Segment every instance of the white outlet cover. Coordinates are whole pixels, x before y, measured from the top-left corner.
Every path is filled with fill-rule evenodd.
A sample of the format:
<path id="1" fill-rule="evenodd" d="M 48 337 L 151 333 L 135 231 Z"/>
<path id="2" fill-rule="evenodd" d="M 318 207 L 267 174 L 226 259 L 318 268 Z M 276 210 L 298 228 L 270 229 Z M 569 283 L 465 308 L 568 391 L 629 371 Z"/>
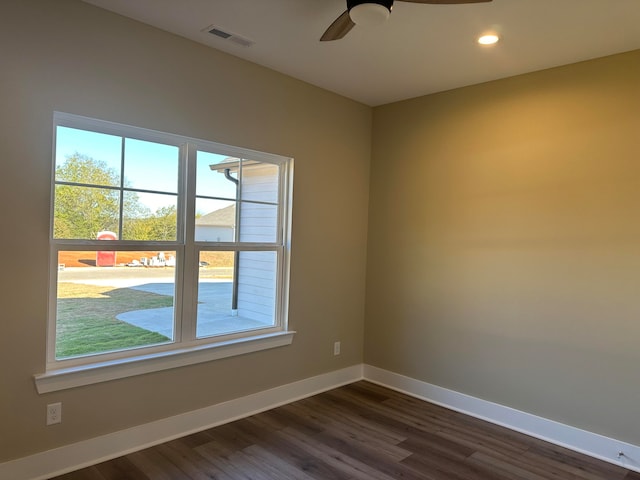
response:
<path id="1" fill-rule="evenodd" d="M 60 401 L 56 403 L 50 404 L 47 405 L 47 420 L 46 424 L 49 425 L 57 424 L 61 423 L 62 419 L 62 405 Z"/>

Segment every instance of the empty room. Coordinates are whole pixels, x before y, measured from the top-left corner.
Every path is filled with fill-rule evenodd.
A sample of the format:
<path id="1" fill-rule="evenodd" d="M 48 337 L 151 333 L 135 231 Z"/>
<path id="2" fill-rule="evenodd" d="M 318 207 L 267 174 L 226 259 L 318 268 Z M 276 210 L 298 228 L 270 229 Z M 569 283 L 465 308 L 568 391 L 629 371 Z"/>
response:
<path id="1" fill-rule="evenodd" d="M 407 0 L 366 2 L 349 0 L 1 0 L 0 63 L 2 187 L 0 385 L 0 480 L 220 479 L 637 480 L 640 474 L 640 3 L 636 0 Z"/>

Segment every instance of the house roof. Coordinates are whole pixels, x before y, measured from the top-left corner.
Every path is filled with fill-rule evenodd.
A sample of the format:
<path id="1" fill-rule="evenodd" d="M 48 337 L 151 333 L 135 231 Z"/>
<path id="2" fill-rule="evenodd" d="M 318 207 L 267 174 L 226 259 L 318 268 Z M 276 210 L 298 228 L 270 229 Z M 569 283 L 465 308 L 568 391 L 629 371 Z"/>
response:
<path id="1" fill-rule="evenodd" d="M 229 206 L 206 214 L 196 219 L 195 224 L 198 226 L 209 226 L 234 227 L 236 222 L 236 214 L 235 203 Z"/>

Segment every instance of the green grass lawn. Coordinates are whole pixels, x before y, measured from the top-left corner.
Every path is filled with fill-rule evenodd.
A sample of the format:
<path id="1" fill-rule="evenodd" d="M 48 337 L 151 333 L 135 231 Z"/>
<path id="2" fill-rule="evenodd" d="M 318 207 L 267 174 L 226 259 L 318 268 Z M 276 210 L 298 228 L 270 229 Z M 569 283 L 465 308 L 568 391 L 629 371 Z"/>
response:
<path id="1" fill-rule="evenodd" d="M 82 355 L 98 353 L 163 343 L 171 340 L 166 336 L 131 325 L 115 318 L 119 314 L 130 311 L 173 306 L 173 297 L 125 288 L 69 283 L 58 283 L 58 296 L 56 358 L 61 359 Z"/>

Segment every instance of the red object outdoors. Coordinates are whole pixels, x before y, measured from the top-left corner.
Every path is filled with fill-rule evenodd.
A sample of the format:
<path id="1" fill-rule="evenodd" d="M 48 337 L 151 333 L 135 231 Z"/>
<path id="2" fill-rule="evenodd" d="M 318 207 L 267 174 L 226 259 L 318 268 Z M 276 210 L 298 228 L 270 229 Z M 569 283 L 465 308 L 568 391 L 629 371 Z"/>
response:
<path id="1" fill-rule="evenodd" d="M 116 265 L 116 251 L 96 251 L 96 266 L 103 267 L 112 267 Z M 97 240 L 116 240 L 117 236 L 114 232 L 108 231 L 102 231 L 97 234 Z"/>

